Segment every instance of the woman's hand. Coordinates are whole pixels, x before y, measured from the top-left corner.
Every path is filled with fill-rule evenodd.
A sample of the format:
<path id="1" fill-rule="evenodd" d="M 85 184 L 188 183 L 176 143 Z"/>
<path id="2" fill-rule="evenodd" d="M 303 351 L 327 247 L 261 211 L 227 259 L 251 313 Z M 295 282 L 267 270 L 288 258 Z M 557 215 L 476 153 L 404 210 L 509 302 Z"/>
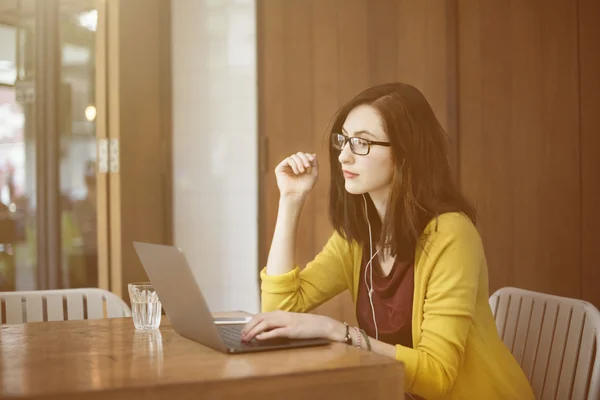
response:
<path id="1" fill-rule="evenodd" d="M 243 341 L 250 341 L 254 338 L 261 340 L 276 338 L 305 339 L 313 339 L 320 338 L 327 339 L 333 342 L 344 342 L 346 337 L 346 326 L 342 323 L 329 317 L 314 314 L 296 313 L 281 311 L 273 311 L 254 315 L 242 330 L 241 337 Z M 382 342 L 369 337 L 373 352 L 392 358 L 396 358 L 396 346 Z M 359 334 L 356 328 L 351 327 L 348 331 L 354 344 L 359 344 Z M 365 340 L 361 340 L 361 348 L 365 348 Z"/>
<path id="2" fill-rule="evenodd" d="M 249 341 L 254 338 L 261 340 L 275 338 L 305 339 L 324 338 L 332 340 L 336 339 L 340 331 L 340 324 L 343 333 L 344 325 L 328 317 L 312 314 L 298 313 L 294 313 L 282 311 L 273 311 L 254 315 L 242 331 L 242 341 Z M 342 339 L 345 334 L 341 333 Z"/>
<path id="3" fill-rule="evenodd" d="M 286 158 L 275 168 L 275 172 L 278 186 L 282 197 L 291 197 L 303 199 L 308 195 L 316 183 L 318 176 L 318 164 L 316 154 L 299 152 Z"/>

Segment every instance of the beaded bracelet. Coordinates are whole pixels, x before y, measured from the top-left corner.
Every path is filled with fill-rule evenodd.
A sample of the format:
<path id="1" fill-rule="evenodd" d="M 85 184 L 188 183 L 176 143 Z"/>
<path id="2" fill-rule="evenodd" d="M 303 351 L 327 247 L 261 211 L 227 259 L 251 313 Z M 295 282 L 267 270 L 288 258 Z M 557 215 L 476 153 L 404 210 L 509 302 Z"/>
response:
<path id="1" fill-rule="evenodd" d="M 361 348 L 361 333 L 358 327 L 355 327 L 355 329 L 357 336 L 357 348 Z"/>
<path id="2" fill-rule="evenodd" d="M 360 333 L 364 336 L 368 352 L 369 351 L 371 351 L 371 347 L 370 340 L 368 336 L 364 330 L 362 329 L 360 329 Z"/>

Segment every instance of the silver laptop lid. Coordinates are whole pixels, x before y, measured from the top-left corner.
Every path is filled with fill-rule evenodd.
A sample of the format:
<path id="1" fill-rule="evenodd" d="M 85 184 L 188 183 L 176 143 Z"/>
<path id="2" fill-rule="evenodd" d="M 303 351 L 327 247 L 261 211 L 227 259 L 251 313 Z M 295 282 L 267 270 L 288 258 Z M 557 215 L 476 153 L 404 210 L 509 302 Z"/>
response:
<path id="1" fill-rule="evenodd" d="M 227 348 L 221 337 L 213 320 L 212 314 L 205 300 L 184 254 L 179 248 L 171 246 L 134 242 L 134 247 L 146 272 L 156 291 L 174 330 L 181 335 L 217 350 L 227 353 Z"/>

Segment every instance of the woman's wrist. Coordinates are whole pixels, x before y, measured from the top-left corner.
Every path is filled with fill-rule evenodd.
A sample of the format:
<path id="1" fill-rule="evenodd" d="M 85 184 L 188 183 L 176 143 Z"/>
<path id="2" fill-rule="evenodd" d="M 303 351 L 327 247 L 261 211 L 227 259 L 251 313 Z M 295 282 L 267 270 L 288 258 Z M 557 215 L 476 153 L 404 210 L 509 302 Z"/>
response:
<path id="1" fill-rule="evenodd" d="M 279 202 L 279 206 L 280 208 L 296 210 L 299 209 L 301 210 L 306 200 L 306 195 L 280 195 Z"/>
<path id="2" fill-rule="evenodd" d="M 324 317 L 328 319 L 328 325 L 325 337 L 329 340 L 342 343 L 346 342 L 351 345 L 356 346 L 360 345 L 361 349 L 366 344 L 366 340 L 363 340 L 363 336 L 361 335 L 360 330 L 356 327 L 351 327 L 344 323 L 335 320 L 328 317 Z M 352 340 L 346 339 L 348 334 Z"/>
<path id="3" fill-rule="evenodd" d="M 345 324 L 343 323 L 328 317 L 324 317 L 328 319 L 327 320 L 325 336 L 326 339 L 337 342 L 344 342 L 346 338 L 346 332 L 347 330 Z"/>

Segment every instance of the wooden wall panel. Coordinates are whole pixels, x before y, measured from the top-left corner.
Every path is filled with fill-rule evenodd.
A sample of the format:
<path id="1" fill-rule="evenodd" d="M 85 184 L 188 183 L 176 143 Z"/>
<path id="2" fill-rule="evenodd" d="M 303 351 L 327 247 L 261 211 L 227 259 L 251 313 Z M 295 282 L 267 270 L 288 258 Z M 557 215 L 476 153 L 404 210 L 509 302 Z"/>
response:
<path id="1" fill-rule="evenodd" d="M 581 261 L 579 154 L 577 70 L 577 3 L 566 1 L 544 3 L 532 1 L 512 2 L 509 8 L 504 3 L 481 1 L 460 1 L 458 13 L 459 39 L 459 144 L 461 184 L 477 205 L 480 213 L 480 225 L 488 257 L 492 290 L 505 285 L 511 285 L 568 296 L 578 296 L 580 292 L 580 275 L 574 272 Z"/>
<path id="2" fill-rule="evenodd" d="M 285 145 L 283 154 L 277 154 L 277 158 L 271 160 L 273 167 L 280 161 L 287 156 L 298 151 L 309 152 L 314 149 L 312 132 L 313 128 L 312 117 L 313 110 L 312 81 L 312 16 L 309 2 L 302 0 L 286 0 L 283 9 L 284 30 L 282 35 L 283 43 L 283 90 L 284 96 L 280 99 L 283 103 L 283 123 L 285 135 Z M 313 227 L 314 213 L 314 201 L 312 199 L 305 204 L 297 233 L 296 250 L 296 261 L 302 266 L 312 259 L 308 251 L 314 247 L 314 231 Z M 274 174 L 271 167 L 270 175 L 273 180 Z"/>
<path id="3" fill-rule="evenodd" d="M 339 34 L 338 39 L 338 64 L 340 105 L 345 103 L 361 91 L 368 87 L 370 83 L 369 69 L 371 63 L 369 59 L 375 55 L 369 53 L 368 29 L 369 23 L 367 2 L 364 0 L 346 0 L 338 2 L 338 19 L 336 22 Z"/>
<path id="4" fill-rule="evenodd" d="M 286 152 L 285 141 L 276 139 L 285 137 L 285 131 L 283 112 L 283 64 L 284 50 L 283 35 L 284 29 L 283 12 L 284 0 L 268 0 L 268 6 L 266 1 L 257 1 L 257 8 L 258 70 L 257 74 L 259 83 L 258 100 L 259 148 L 260 169 L 259 234 L 259 268 L 262 269 L 266 264 L 270 243 L 261 238 L 272 237 L 276 221 L 279 195 L 273 169 Z"/>
<path id="5" fill-rule="evenodd" d="M 367 31 L 367 52 L 371 55 L 367 59 L 369 66 L 370 85 L 394 82 L 398 81 L 399 77 L 399 63 L 405 61 L 395 56 L 400 51 L 398 30 L 400 26 L 399 21 L 399 12 L 400 4 L 398 1 L 380 0 L 372 0 L 368 2 L 367 13 L 368 22 Z"/>
<path id="6" fill-rule="evenodd" d="M 333 116 L 340 106 L 338 71 L 340 67 L 339 61 L 337 56 L 340 39 L 338 32 L 338 0 L 311 1 L 312 24 L 313 28 L 311 40 L 311 46 L 313 50 L 312 71 L 313 76 L 312 87 L 313 92 L 312 105 L 313 120 L 312 137 L 313 150 L 317 155 L 319 163 L 319 178 L 309 201 L 313 208 L 313 216 L 307 222 L 313 226 L 313 242 L 312 247 L 305 255 L 310 259 L 321 249 L 328 239 L 332 231 L 328 216 L 329 198 L 329 182 L 330 176 L 327 131 Z M 354 313 L 350 312 L 351 297 L 348 293 L 344 293 L 315 310 L 315 313 L 332 316 L 352 323 L 355 319 Z"/>
<path id="7" fill-rule="evenodd" d="M 160 0 L 117 0 L 107 2 L 108 14 L 108 38 L 109 138 L 119 140 L 119 170 L 109 174 L 110 240 L 110 289 L 128 302 L 127 283 L 148 280 L 131 242 L 138 241 L 165 244 L 171 243 L 170 200 L 170 155 L 165 149 L 170 149 L 171 128 L 163 122 L 170 117 L 170 94 L 163 89 L 170 86 L 168 60 L 170 37 L 170 21 L 166 18 L 171 2 Z"/>
<path id="8" fill-rule="evenodd" d="M 510 9 L 514 12 L 523 8 L 523 20 L 513 26 L 511 43 L 522 52 L 513 61 L 515 71 L 513 85 L 516 89 L 513 101 L 514 131 L 519 141 L 514 147 L 527 161 L 516 172 L 515 178 L 522 185 L 516 193 L 514 247 L 515 286 L 571 297 L 580 297 L 580 275 L 572 272 L 581 264 L 581 230 L 580 207 L 581 202 L 579 125 L 577 39 L 577 4 L 572 1 L 554 1 L 549 2 L 524 2 Z M 525 208 L 518 204 L 524 199 L 530 199 Z"/>
<path id="9" fill-rule="evenodd" d="M 338 73 L 339 67 L 339 61 L 337 57 L 339 40 L 337 26 L 331 22 L 337 20 L 338 0 L 323 0 L 316 5 L 315 1 L 312 8 L 313 26 L 312 46 L 313 50 L 313 80 L 312 84 L 313 90 L 313 118 L 312 139 L 319 163 L 319 178 L 311 196 L 314 201 L 315 212 L 314 225 L 314 245 L 316 249 L 326 243 L 331 233 L 331 225 L 328 218 L 327 212 L 329 205 L 329 182 L 330 178 L 329 163 L 329 144 L 327 136 L 327 131 L 334 116 L 340 105 Z"/>
<path id="10" fill-rule="evenodd" d="M 500 2 L 472 1 L 458 1 L 459 35 L 458 77 L 460 94 L 458 106 L 460 115 L 458 128 L 459 136 L 459 179 L 464 190 L 475 204 L 479 213 L 478 226 L 483 237 L 488 260 L 490 280 L 500 288 L 512 281 L 512 237 L 513 227 L 512 206 L 511 163 L 507 162 L 509 155 L 511 124 L 505 117 L 509 113 L 511 90 L 509 70 L 505 67 L 509 63 L 508 42 L 501 40 L 502 27 L 508 24 L 509 17 L 507 9 Z M 495 128 L 503 134 L 493 136 L 489 127 Z"/>
<path id="11" fill-rule="evenodd" d="M 441 124 L 450 136 L 452 147 L 452 161 L 456 163 L 456 118 L 457 96 L 455 84 L 456 80 L 456 11 L 457 5 L 455 0 L 438 1 L 434 0 L 417 1 L 411 0 L 398 0 L 397 12 L 398 48 L 397 54 L 398 74 L 397 79 L 415 86 L 422 91 L 434 110 Z"/>
<path id="12" fill-rule="evenodd" d="M 600 203 L 600 56 L 598 41 L 600 37 L 600 3 L 596 0 L 579 0 L 579 74 L 581 133 L 581 168 L 582 204 L 582 298 L 600 307 L 600 290 L 598 290 L 600 279 L 600 214 L 598 210 Z"/>

